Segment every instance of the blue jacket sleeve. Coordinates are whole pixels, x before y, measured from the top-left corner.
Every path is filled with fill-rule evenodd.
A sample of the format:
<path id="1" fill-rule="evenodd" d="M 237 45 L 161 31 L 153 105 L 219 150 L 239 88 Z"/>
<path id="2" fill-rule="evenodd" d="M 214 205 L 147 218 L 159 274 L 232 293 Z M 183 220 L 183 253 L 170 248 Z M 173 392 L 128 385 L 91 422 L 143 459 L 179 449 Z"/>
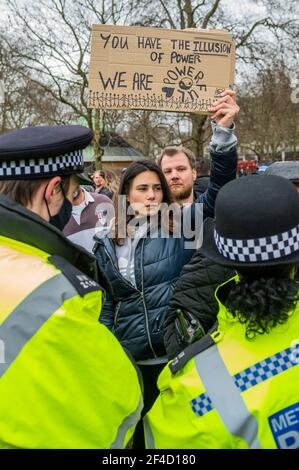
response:
<path id="1" fill-rule="evenodd" d="M 238 156 L 235 145 L 232 149 L 226 152 L 217 152 L 210 150 L 211 158 L 211 172 L 209 185 L 206 191 L 197 198 L 196 203 L 203 203 L 203 219 L 210 217 L 214 218 L 214 213 L 215 201 L 220 188 L 230 181 L 235 179 L 236 175 Z"/>

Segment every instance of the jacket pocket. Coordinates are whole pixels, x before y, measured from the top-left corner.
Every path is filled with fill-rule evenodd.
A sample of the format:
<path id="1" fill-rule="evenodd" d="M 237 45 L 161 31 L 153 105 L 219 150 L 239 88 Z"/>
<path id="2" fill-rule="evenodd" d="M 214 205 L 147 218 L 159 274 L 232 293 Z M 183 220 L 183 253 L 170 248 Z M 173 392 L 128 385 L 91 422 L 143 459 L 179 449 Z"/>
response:
<path id="1" fill-rule="evenodd" d="M 165 316 L 164 311 L 163 313 L 159 313 L 155 319 L 154 322 L 152 331 L 155 333 L 161 332 L 163 331 Z M 165 308 L 167 308 L 166 306 Z"/>

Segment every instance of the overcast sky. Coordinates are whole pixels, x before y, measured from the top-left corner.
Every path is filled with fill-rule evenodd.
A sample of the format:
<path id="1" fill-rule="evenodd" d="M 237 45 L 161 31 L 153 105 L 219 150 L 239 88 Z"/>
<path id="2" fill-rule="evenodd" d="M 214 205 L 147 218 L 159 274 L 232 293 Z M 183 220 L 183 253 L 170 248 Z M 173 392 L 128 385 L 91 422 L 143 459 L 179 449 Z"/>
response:
<path id="1" fill-rule="evenodd" d="M 265 9 L 262 0 L 257 2 L 254 6 L 251 2 L 246 1 L 248 0 L 222 0 L 222 5 L 227 7 L 227 9 L 231 11 L 231 13 L 236 15 L 236 17 L 249 15 L 248 14 L 248 7 L 249 3 L 250 3 L 250 14 L 264 13 Z"/>
<path id="2" fill-rule="evenodd" d="M 230 10 L 234 14 L 238 17 L 246 15 L 249 13 L 248 6 L 249 2 L 246 0 L 222 0 L 221 4 Z M 254 6 L 250 1 L 250 13 L 262 13 L 265 9 L 263 6 L 263 0 L 259 0 Z M 7 10 L 6 0 L 0 0 L 0 5 L 1 17 L 4 16 Z M 17 0 L 20 5 L 28 4 L 28 0 Z M 35 0 L 34 0 L 34 3 L 39 3 Z M 73 0 L 75 2 L 79 0 Z"/>

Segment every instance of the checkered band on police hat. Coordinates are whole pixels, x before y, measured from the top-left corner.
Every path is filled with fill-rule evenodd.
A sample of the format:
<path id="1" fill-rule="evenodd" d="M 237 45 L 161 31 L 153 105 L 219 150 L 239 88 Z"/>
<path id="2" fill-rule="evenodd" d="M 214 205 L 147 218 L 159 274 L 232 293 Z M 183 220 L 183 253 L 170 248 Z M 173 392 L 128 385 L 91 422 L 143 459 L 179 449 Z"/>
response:
<path id="1" fill-rule="evenodd" d="M 219 235 L 214 228 L 214 239 L 219 253 L 224 257 L 233 261 L 248 263 L 256 262 L 260 262 L 278 259 L 288 256 L 299 250 L 299 224 L 293 228 L 280 234 L 260 238 L 248 239 L 237 239 L 225 238 Z"/>
<path id="2" fill-rule="evenodd" d="M 83 171 L 83 154 L 82 149 L 79 149 L 59 156 L 40 158 L 35 158 L 16 160 L 4 161 L 0 161 L 0 179 L 20 179 L 28 177 L 36 177 L 40 176 L 42 177 L 55 174 L 68 174 L 72 172 L 79 172 Z"/>

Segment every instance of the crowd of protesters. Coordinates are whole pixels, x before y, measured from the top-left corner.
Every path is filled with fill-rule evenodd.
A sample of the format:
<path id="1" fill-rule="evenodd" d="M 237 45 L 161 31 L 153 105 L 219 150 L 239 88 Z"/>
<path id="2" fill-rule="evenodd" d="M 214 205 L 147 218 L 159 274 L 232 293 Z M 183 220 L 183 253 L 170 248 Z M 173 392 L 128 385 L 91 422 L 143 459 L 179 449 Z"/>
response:
<path id="1" fill-rule="evenodd" d="M 26 128 L 0 136 L 0 308 L 1 316 L 0 335 L 5 355 L 0 365 L 2 405 L 0 409 L 0 447 L 29 448 L 299 448 L 299 431 L 293 425 L 298 416 L 299 361 L 292 343 L 298 339 L 299 323 L 296 268 L 299 258 L 299 201 L 295 186 L 299 180 L 297 165 L 272 165 L 267 174 L 236 178 L 238 156 L 236 148 L 235 119 L 239 111 L 234 91 L 226 90 L 210 109 L 212 132 L 209 160 L 200 160 L 186 147 L 165 147 L 155 161 L 147 159 L 135 161 L 119 176 L 112 169 L 97 170 L 89 179 L 84 175 L 82 151 L 92 140 L 92 132 L 80 126 L 62 126 Z M 290 425 L 283 417 L 291 414 L 294 418 Z"/>

